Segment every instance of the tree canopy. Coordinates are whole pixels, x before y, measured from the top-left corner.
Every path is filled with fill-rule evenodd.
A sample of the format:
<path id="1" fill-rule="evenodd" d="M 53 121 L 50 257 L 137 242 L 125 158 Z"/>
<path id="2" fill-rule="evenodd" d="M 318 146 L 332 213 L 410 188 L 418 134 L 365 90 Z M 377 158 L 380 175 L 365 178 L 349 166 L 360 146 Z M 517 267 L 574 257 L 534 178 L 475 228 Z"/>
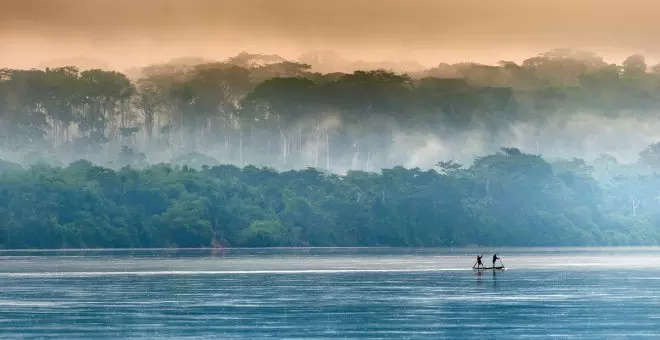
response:
<path id="1" fill-rule="evenodd" d="M 583 139 L 603 126 L 578 125 L 580 116 L 652 118 L 660 102 L 660 66 L 649 66 L 642 55 L 631 55 L 618 64 L 610 64 L 591 52 L 556 49 L 516 63 L 505 60 L 494 66 L 471 63 L 446 64 L 405 74 L 379 69 L 318 73 L 311 57 L 300 63 L 275 56 L 244 53 L 221 62 L 174 62 L 144 67 L 130 77 L 120 72 L 100 69 L 80 70 L 74 66 L 47 69 L 0 69 L 0 221 L 0 245 L 7 248 L 44 247 L 354 246 L 560 245 L 656 244 L 660 240 L 658 207 L 660 187 L 660 141 L 652 140 L 639 151 L 637 160 L 625 163 L 609 154 L 590 160 L 574 157 L 554 157 L 494 138 L 503 132 L 515 137 L 530 129 L 536 139 L 560 139 L 544 130 L 551 122 L 560 130 L 579 129 Z M 440 156 L 441 151 L 470 154 L 469 162 Z M 436 168 L 406 166 L 411 159 L 423 159 Z M 467 131 L 480 134 L 480 145 L 464 135 Z M 579 144 L 566 139 L 568 153 Z"/>
<path id="2" fill-rule="evenodd" d="M 411 135 L 422 135 L 448 142 L 460 155 L 460 145 L 474 143 L 464 132 L 475 131 L 481 138 L 480 153 L 497 152 L 496 136 L 514 137 L 516 124 L 535 127 L 537 142 L 543 139 L 543 130 L 550 120 L 571 125 L 571 118 L 587 113 L 594 116 L 652 117 L 660 101 L 660 74 L 657 66 L 649 67 L 642 55 L 633 55 L 616 64 L 610 64 L 594 53 L 564 49 L 556 49 L 526 59 L 519 64 L 507 60 L 493 66 L 474 63 L 440 64 L 434 68 L 402 74 L 382 69 L 357 70 L 349 73 L 317 73 L 312 65 L 275 56 L 244 53 L 220 62 L 197 60 L 172 62 L 144 67 L 129 77 L 119 72 L 99 69 L 80 70 L 73 66 L 48 69 L 0 69 L 0 150 L 12 153 L 38 150 L 68 163 L 81 157 L 107 166 L 108 157 L 126 146 L 143 153 L 148 163 L 168 162 L 191 152 L 205 153 L 223 163 L 241 166 L 252 164 L 271 166 L 279 170 L 312 167 L 338 172 L 353 168 L 368 171 L 405 164 L 411 159 L 401 141 Z M 423 149 L 425 141 L 420 141 L 414 147 Z"/>
<path id="3" fill-rule="evenodd" d="M 25 168 L 10 162 L 0 163 L 0 246 L 7 248 L 53 248 L 196 247 L 345 246 L 406 246 L 411 247 L 488 245 L 507 246 L 647 245 L 660 243 L 660 217 L 658 213 L 660 178 L 656 165 L 639 162 L 639 171 L 631 171 L 615 163 L 604 169 L 577 159 L 549 162 L 539 156 L 524 153 L 513 147 L 475 159 L 469 167 L 449 161 L 440 161 L 436 169 L 393 167 L 376 172 L 354 171 L 339 175 L 312 168 L 279 172 L 271 168 L 225 165 L 203 166 L 199 171 L 187 166 L 159 164 L 136 169 L 126 166 L 116 171 L 81 160 L 64 167 L 53 167 L 41 163 Z M 606 181 L 597 181 L 593 176 L 619 172 Z M 211 160 L 192 153 L 191 159 Z M 125 149 L 118 157 L 127 157 Z"/>

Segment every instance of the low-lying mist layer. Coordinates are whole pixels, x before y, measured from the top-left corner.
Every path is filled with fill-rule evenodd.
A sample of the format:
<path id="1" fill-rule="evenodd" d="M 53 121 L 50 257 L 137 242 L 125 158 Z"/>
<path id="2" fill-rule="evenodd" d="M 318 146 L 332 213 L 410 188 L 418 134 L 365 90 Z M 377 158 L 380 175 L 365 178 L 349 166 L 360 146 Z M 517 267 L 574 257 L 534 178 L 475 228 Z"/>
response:
<path id="1" fill-rule="evenodd" d="M 516 63 L 503 62 L 496 66 L 465 63 L 438 67 L 406 75 L 382 70 L 366 70 L 349 73 L 320 73 L 313 70 L 323 67 L 284 60 L 278 56 L 241 54 L 223 62 L 200 62 L 190 59 L 133 70 L 127 74 L 96 69 L 81 71 L 73 67 L 0 71 L 0 150 L 0 221 L 0 245 L 6 248 L 224 246 L 358 246 L 573 245 L 658 244 L 659 238 L 660 147 L 656 109 L 660 103 L 660 67 L 648 68 L 642 56 L 631 56 L 618 65 L 609 65 L 592 53 L 557 50 Z"/>
<path id="2" fill-rule="evenodd" d="M 341 174 L 351 169 L 373 171 L 399 165 L 428 168 L 441 159 L 452 159 L 465 164 L 480 155 L 497 151 L 502 146 L 511 146 L 552 159 L 577 157 L 591 160 L 605 153 L 625 162 L 637 162 L 637 152 L 657 140 L 658 121 L 655 114 L 660 100 L 660 68 L 647 66 L 643 56 L 632 55 L 619 64 L 609 64 L 593 53 L 559 49 L 526 59 L 523 63 L 503 62 L 496 66 L 471 63 L 447 64 L 405 75 L 380 69 L 340 73 L 318 73 L 332 68 L 332 59 L 307 53 L 298 61 L 288 61 L 276 55 L 241 54 L 218 63 L 189 58 L 132 70 L 127 74 L 97 69 L 79 71 L 75 66 L 25 70 L 4 69 L 0 71 L 0 145 L 2 158 L 26 165 L 42 162 L 65 165 L 81 158 L 115 169 L 127 165 L 138 167 L 163 162 L 194 166 L 221 164 L 269 166 L 279 170 L 313 167 Z"/>

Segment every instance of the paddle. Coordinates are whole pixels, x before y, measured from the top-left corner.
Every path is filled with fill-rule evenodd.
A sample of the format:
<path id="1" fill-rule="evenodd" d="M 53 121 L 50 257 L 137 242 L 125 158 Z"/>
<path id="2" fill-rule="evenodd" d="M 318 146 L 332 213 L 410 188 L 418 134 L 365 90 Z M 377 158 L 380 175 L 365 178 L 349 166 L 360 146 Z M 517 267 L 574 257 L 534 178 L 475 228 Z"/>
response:
<path id="1" fill-rule="evenodd" d="M 498 259 L 500 262 L 503 268 L 504 267 L 505 267 L 501 259 L 498 257 Z"/>

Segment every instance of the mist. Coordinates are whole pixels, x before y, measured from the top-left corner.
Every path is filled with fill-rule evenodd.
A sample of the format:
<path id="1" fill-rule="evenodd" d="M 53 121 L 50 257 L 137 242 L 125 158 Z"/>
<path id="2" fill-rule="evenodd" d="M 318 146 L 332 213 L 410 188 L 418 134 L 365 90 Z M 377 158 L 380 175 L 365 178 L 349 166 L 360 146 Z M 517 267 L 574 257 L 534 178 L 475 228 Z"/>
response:
<path id="1" fill-rule="evenodd" d="M 492 135 L 477 128 L 467 131 L 457 132 L 455 136 L 449 137 L 408 134 L 397 135 L 403 142 L 393 152 L 400 155 L 409 155 L 404 164 L 409 167 L 432 168 L 440 160 L 454 160 L 463 164 L 470 164 L 475 157 L 497 152 L 502 146 L 514 146 L 526 153 L 541 155 L 550 160 L 580 158 L 591 162 L 602 155 L 609 155 L 626 164 L 636 163 L 639 159 L 639 152 L 651 144 L 660 142 L 660 120 L 654 117 L 603 117 L 591 113 L 579 112 L 569 118 L 563 117 L 552 118 L 542 125 L 524 122 L 515 122 Z"/>
<path id="2" fill-rule="evenodd" d="M 660 4 L 639 0 L 498 0 L 19 0 L 0 0 L 0 250 L 2 254 L 3 312 L 11 322 L 0 323 L 0 334 L 109 337 L 148 333 L 216 338 L 220 332 L 251 340 L 257 334 L 289 337 L 313 334 L 473 338 L 582 334 L 648 335 L 658 312 L 648 307 L 658 300 L 656 247 L 660 242 L 660 26 L 657 19 Z"/>
<path id="3" fill-rule="evenodd" d="M 66 164 L 81 157 L 106 165 L 116 161 L 124 146 L 143 156 L 146 163 L 171 162 L 193 152 L 209 156 L 218 163 L 296 168 L 317 167 L 342 174 L 351 169 L 374 171 L 396 165 L 431 168 L 440 160 L 452 160 L 469 165 L 475 157 L 498 151 L 504 145 L 553 159 L 576 157 L 591 160 L 608 153 L 624 163 L 636 163 L 639 151 L 658 140 L 655 102 L 643 107 L 635 103 L 612 110 L 564 103 L 569 99 L 553 99 L 561 107 L 542 110 L 527 102 L 514 109 L 509 107 L 465 108 L 460 114 L 447 107 L 424 106 L 420 114 L 409 99 L 405 112 L 411 123 L 391 112 L 370 112 L 376 119 L 356 121 L 347 111 L 365 108 L 315 107 L 312 113 L 301 112 L 282 125 L 267 114 L 247 125 L 238 112 L 223 112 L 242 109 L 244 97 L 266 80 L 276 77 L 304 77 L 328 83 L 335 73 L 350 74 L 355 71 L 385 69 L 398 74 L 409 74 L 415 82 L 426 77 L 467 79 L 472 87 L 512 87 L 515 93 L 509 102 L 522 103 L 516 96 L 529 97 L 536 104 L 541 96 L 526 94 L 529 89 L 586 87 L 576 75 L 569 81 L 553 79 L 546 70 L 524 63 L 558 46 L 597 52 L 598 67 L 575 71 L 584 75 L 616 64 L 618 68 L 629 55 L 642 54 L 649 69 L 645 76 L 656 77 L 650 67 L 660 55 L 655 43 L 660 27 L 653 16 L 653 5 L 640 0 L 611 2 L 607 7 L 596 1 L 529 2 L 520 0 L 490 1 L 380 1 L 377 6 L 368 2 L 344 0 L 329 2 L 191 0 L 99 1 L 65 0 L 54 3 L 29 0 L 3 2 L 0 6 L 0 67 L 25 70 L 77 66 L 81 71 L 93 69 L 112 70 L 124 74 L 135 87 L 157 67 L 178 68 L 191 75 L 197 65 L 217 63 L 235 65 L 247 69 L 250 80 L 249 88 L 224 100 L 228 106 L 215 111 L 228 120 L 191 121 L 194 103 L 185 107 L 171 101 L 156 110 L 151 133 L 145 130 L 145 116 L 133 97 L 120 99 L 104 117 L 104 126 L 90 128 L 80 121 L 90 109 L 88 102 L 73 108 L 74 118 L 63 122 L 46 113 L 42 118 L 43 137 L 32 140 L 16 132 L 30 130 L 16 116 L 43 109 L 41 102 L 12 102 L 9 94 L 2 109 L 5 129 L 2 158 L 28 165 L 36 151 L 51 162 Z M 110 139 L 99 149 L 82 149 L 71 145 L 76 138 L 89 138 L 94 128 Z M 511 74 L 512 70 L 497 64 L 505 59 L 537 79 L 531 85 Z M 251 65 L 236 63 L 244 50 L 262 58 Z M 293 71 L 266 65 L 287 63 L 310 65 Z M 31 96 L 29 87 L 9 90 L 21 92 L 27 98 Z M 578 94 L 598 101 L 599 94 Z M 508 73 L 488 79 L 487 72 Z M 655 85 L 645 85 L 645 91 L 652 91 Z"/>
<path id="4" fill-rule="evenodd" d="M 640 150 L 659 140 L 655 101 L 647 105 L 633 101 L 617 110 L 604 110 L 577 105 L 559 97 L 553 99 L 554 110 L 537 109 L 538 104 L 522 105 L 525 100 L 543 100 L 527 93 L 524 87 L 530 74 L 535 76 L 539 93 L 549 86 L 564 86 L 590 103 L 592 94 L 576 92 L 574 82 L 597 72 L 607 72 L 613 66 L 591 52 L 556 49 L 539 56 L 530 56 L 519 66 L 493 66 L 463 63 L 416 70 L 407 81 L 404 73 L 382 70 L 381 65 L 352 61 L 332 51 L 311 52 L 291 61 L 276 54 L 258 54 L 242 53 L 218 62 L 200 57 L 176 59 L 166 63 L 132 67 L 127 74 L 85 68 L 84 62 L 94 65 L 94 60 L 82 58 L 81 73 L 64 68 L 27 71 L 7 69 L 4 77 L 3 138 L 2 158 L 26 166 L 41 162 L 62 165 L 84 158 L 100 165 L 115 167 L 165 163 L 194 166 L 224 164 L 266 166 L 281 170 L 311 167 L 342 174 L 350 170 L 376 171 L 395 166 L 434 168 L 437 162 L 451 160 L 467 166 L 477 157 L 497 152 L 503 147 L 512 147 L 553 160 L 579 158 L 591 161 L 606 153 L 624 163 L 637 163 Z M 580 74 L 567 73 L 567 79 L 543 78 L 544 67 L 577 61 L 595 69 L 581 69 Z M 358 91 L 371 91 L 369 86 L 384 87 L 371 94 L 349 90 L 352 81 L 374 82 Z M 105 82 L 111 94 L 86 94 L 84 86 L 100 86 Z M 72 91 L 79 91 L 82 97 L 43 97 L 41 93 L 56 92 L 63 96 Z M 482 94 L 487 89 L 506 89 L 514 86 L 514 94 Z M 647 86 L 656 74 L 641 70 L 645 80 L 638 86 Z M 379 85 L 381 77 L 393 77 L 393 89 Z M 450 87 L 426 93 L 425 86 L 434 86 L 433 81 Z M 436 93 L 449 98 L 449 106 L 434 103 Z M 364 101 L 380 100 L 391 97 L 377 106 L 358 104 Z M 350 65 L 359 65 L 368 73 L 352 73 Z M 67 88 L 66 77 L 84 87 Z M 529 66 L 540 57 L 546 66 Z M 61 102 L 87 98 L 76 105 Z M 62 59 L 60 68 L 76 59 Z M 299 101 L 301 106 L 288 106 L 287 101 Z M 292 79 L 294 88 L 287 90 L 287 79 Z M 97 107 L 108 100 L 113 101 L 111 106 Z M 473 97 L 464 102 L 462 91 Z M 549 81 L 569 82 L 564 84 L 543 84 Z M 363 110 L 370 112 L 366 117 L 358 118 Z M 473 108 L 469 101 L 483 102 Z M 29 121 L 18 119 L 23 114 Z"/>

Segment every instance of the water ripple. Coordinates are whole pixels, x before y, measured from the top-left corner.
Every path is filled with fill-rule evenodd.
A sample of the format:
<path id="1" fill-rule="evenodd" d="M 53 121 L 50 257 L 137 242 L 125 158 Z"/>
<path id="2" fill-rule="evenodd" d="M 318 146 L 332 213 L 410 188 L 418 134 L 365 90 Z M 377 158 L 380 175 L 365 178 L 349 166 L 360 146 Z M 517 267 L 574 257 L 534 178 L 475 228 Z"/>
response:
<path id="1" fill-rule="evenodd" d="M 640 255 L 584 255 L 578 260 L 592 265 L 578 266 L 567 262 L 571 256 L 559 252 L 554 255 L 545 252 L 508 256 L 503 260 L 512 265 L 507 271 L 479 273 L 471 270 L 472 256 L 397 255 L 359 256 L 325 255 L 296 256 L 204 257 L 171 258 L 160 256 L 145 258 L 118 255 L 98 256 L 3 256 L 0 277 L 0 338 L 37 338 L 98 339 L 102 338 L 287 339 L 349 338 L 360 339 L 487 339 L 585 338 L 657 338 L 660 300 L 660 267 L 625 266 Z M 645 261 L 656 254 L 644 254 Z"/>

